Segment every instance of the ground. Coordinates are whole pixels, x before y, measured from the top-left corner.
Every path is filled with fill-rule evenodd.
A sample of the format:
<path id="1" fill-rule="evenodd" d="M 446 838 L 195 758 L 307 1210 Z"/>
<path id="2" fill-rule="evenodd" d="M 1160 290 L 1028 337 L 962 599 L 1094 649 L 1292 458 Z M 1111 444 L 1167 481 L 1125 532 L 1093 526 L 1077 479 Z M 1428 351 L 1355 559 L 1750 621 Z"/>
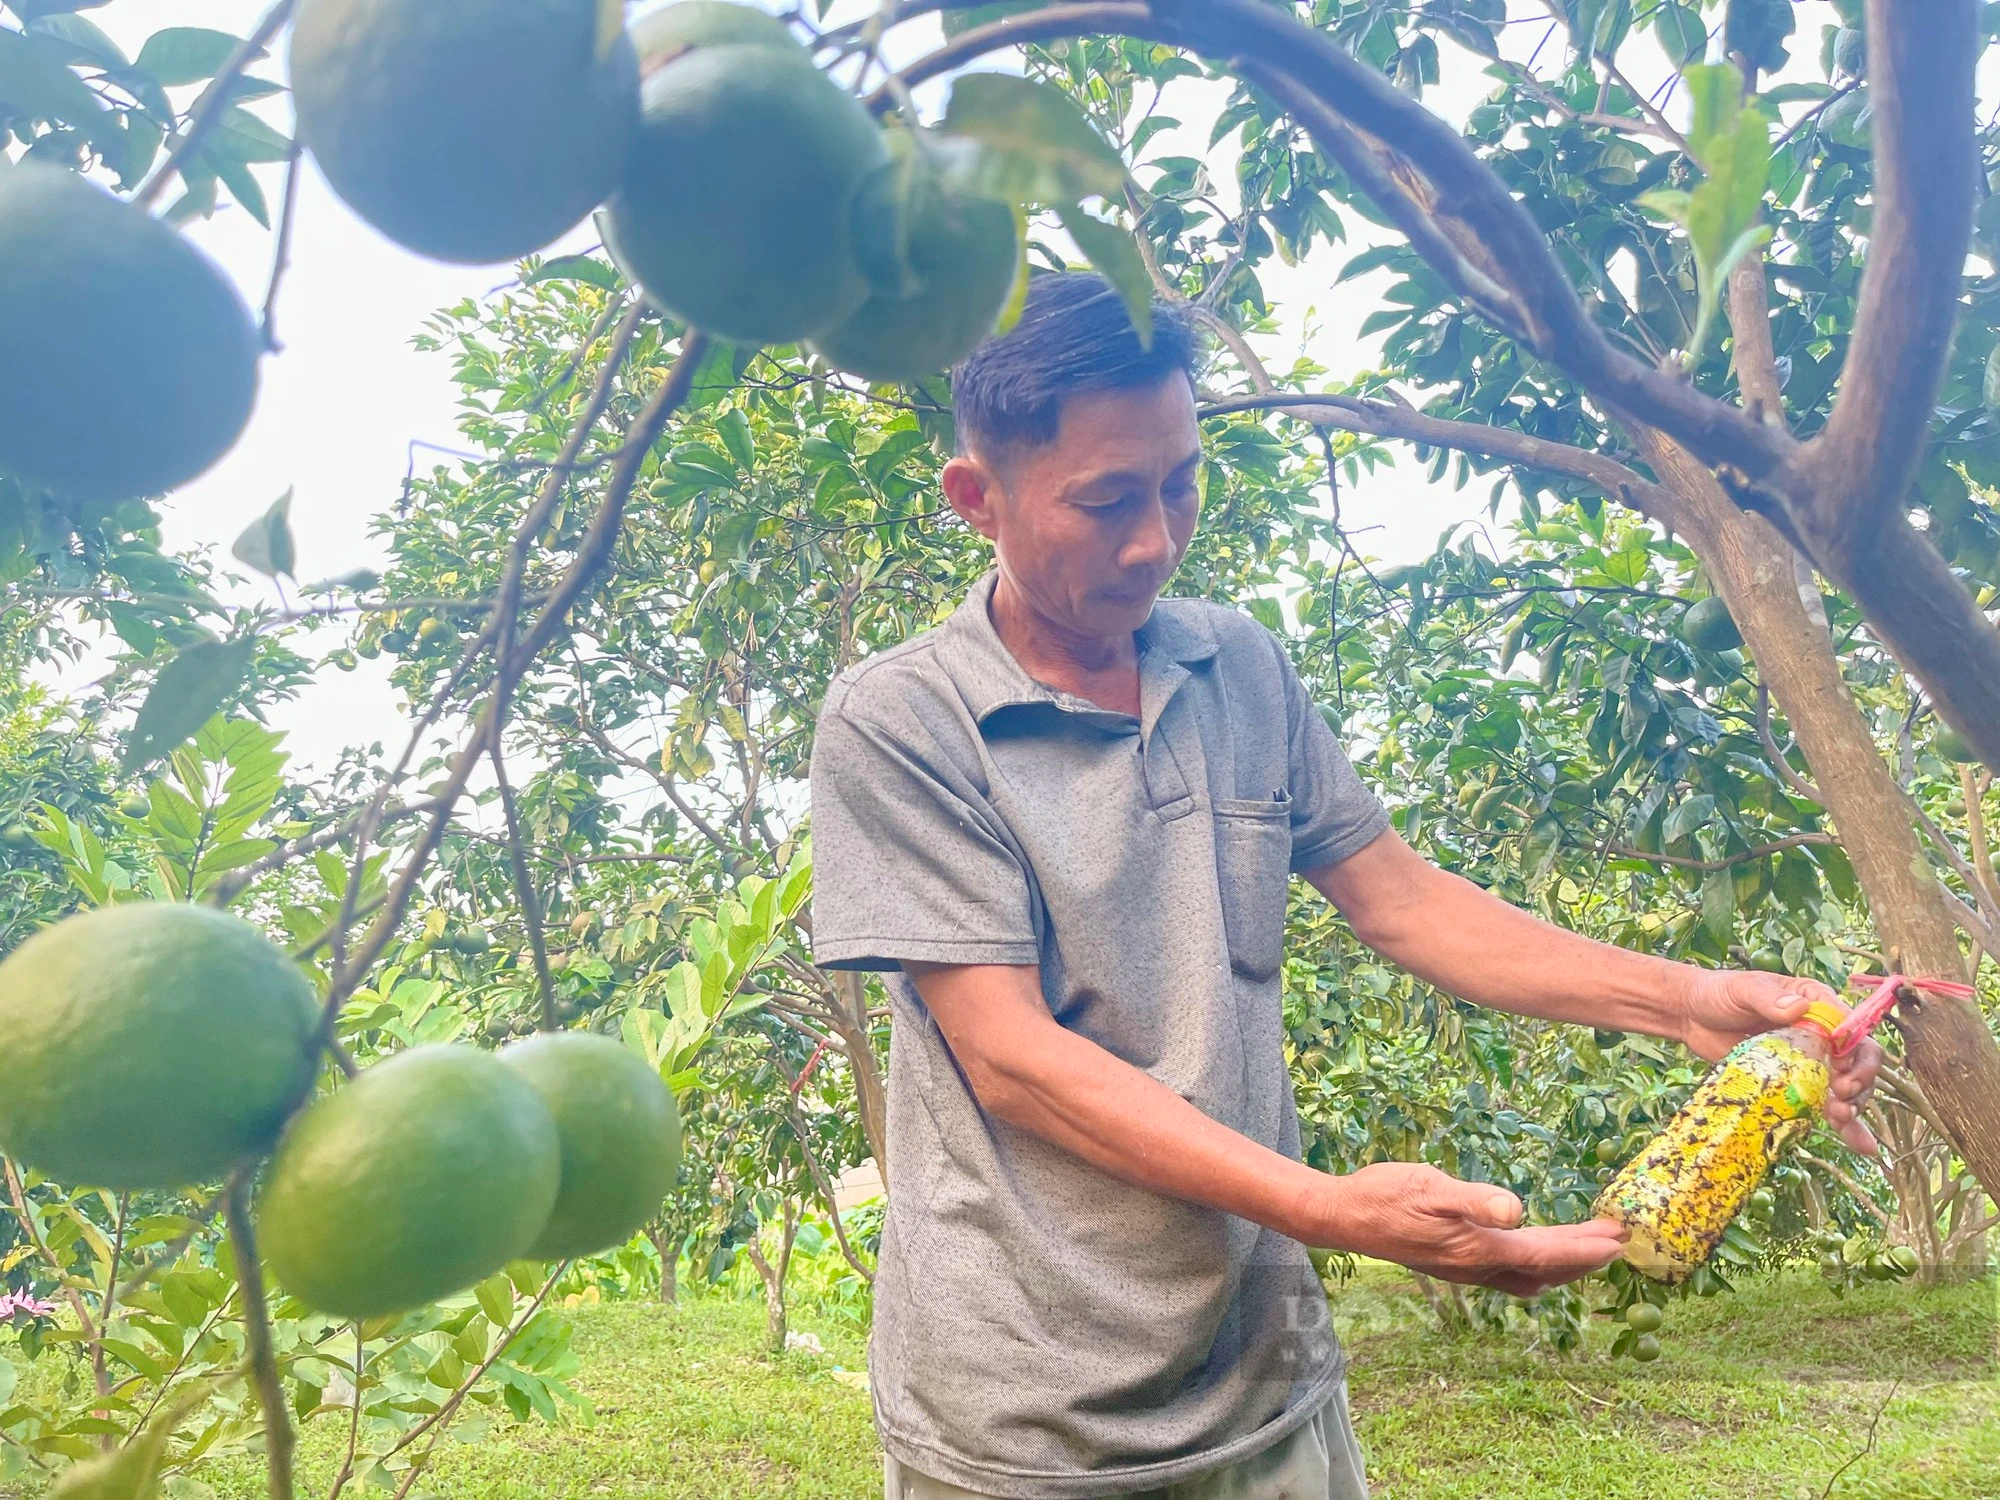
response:
<path id="1" fill-rule="evenodd" d="M 1993 1282 L 1934 1289 L 1874 1285 L 1839 1299 L 1812 1274 L 1754 1280 L 1738 1296 L 1675 1305 L 1663 1331 L 1666 1355 L 1650 1367 L 1606 1360 L 1609 1329 L 1595 1329 L 1583 1354 L 1558 1360 L 1530 1348 L 1520 1336 L 1437 1333 L 1401 1272 L 1368 1266 L 1336 1299 L 1353 1358 L 1353 1400 L 1376 1499 L 1380 1500 L 1747 1500 L 1973 1500 L 2000 1495 L 2000 1395 Z M 630 1302 L 577 1309 L 580 1386 L 597 1408 L 594 1426 L 502 1425 L 481 1444 L 447 1449 L 428 1488 L 440 1500 L 736 1500 L 740 1497 L 868 1497 L 879 1494 L 879 1460 L 865 1395 L 833 1374 L 863 1362 L 853 1328 L 803 1318 L 827 1353 L 761 1354 L 762 1309 L 753 1302 L 706 1296 L 674 1309 Z M 324 1493 L 334 1433 L 329 1422 L 306 1436 L 301 1493 Z M 206 1474 L 223 1500 L 261 1500 L 262 1485 L 248 1469 Z"/>

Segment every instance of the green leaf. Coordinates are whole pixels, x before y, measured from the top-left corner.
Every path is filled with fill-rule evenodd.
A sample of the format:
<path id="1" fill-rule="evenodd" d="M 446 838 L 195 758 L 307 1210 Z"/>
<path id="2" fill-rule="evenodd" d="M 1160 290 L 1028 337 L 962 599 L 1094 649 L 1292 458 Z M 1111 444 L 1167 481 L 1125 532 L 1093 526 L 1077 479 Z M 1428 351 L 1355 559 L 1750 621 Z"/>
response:
<path id="1" fill-rule="evenodd" d="M 544 263 L 523 278 L 523 285 L 533 285 L 548 281 L 565 280 L 584 283 L 609 291 L 618 291 L 622 284 L 619 273 L 613 265 L 592 255 L 577 254 L 556 257 Z"/>
<path id="2" fill-rule="evenodd" d="M 1733 933 L 1736 911 L 1735 883 L 1731 871 L 1726 868 L 1708 872 L 1704 877 L 1701 889 L 1701 923 L 1719 946 L 1727 947 Z"/>
<path id="3" fill-rule="evenodd" d="M 12 112 L 75 126 L 95 142 L 118 129 L 103 104 L 75 73 L 43 52 L 33 41 L 17 32 L 0 27 L 0 98 L 10 106 Z"/>
<path id="4" fill-rule="evenodd" d="M 1654 15 L 1654 26 L 1660 44 L 1673 64 L 1685 64 L 1699 61 L 1706 52 L 1708 36 L 1706 24 L 1695 6 L 1674 0 L 1663 0 Z"/>
<path id="5" fill-rule="evenodd" d="M 1743 82 L 1741 73 L 1733 63 L 1689 66 L 1683 70 L 1682 77 L 1690 102 L 1691 114 L 1687 137 L 1691 154 L 1705 165 L 1713 139 L 1731 129 L 1741 109 Z"/>
<path id="6" fill-rule="evenodd" d="M 973 72 L 955 81 L 942 128 L 948 140 L 938 145 L 955 148 L 937 153 L 950 185 L 960 191 L 998 198 L 1024 206 L 1056 206 L 1094 196 L 1121 197 L 1126 179 L 1123 160 L 1068 97 L 1052 86 L 1013 75 Z"/>
<path id="7" fill-rule="evenodd" d="M 239 38 L 220 31 L 197 27 L 170 27 L 154 33 L 144 44 L 134 64 L 164 86 L 183 85 L 210 79 L 218 73 L 240 43 Z"/>
<path id="8" fill-rule="evenodd" d="M 168 753 L 187 741 L 243 686 L 256 648 L 255 637 L 247 634 L 228 641 L 208 640 L 185 647 L 163 667 L 138 714 L 121 763 L 128 774 Z"/>
<path id="9" fill-rule="evenodd" d="M 509 1325 L 515 1300 L 515 1290 L 510 1279 L 502 1272 L 490 1276 L 475 1287 L 475 1297 L 483 1311 L 496 1329 L 503 1329 Z"/>
<path id="10" fill-rule="evenodd" d="M 1130 231 L 1094 218 L 1072 206 L 1058 209 L 1059 218 L 1090 262 L 1118 291 L 1143 347 L 1150 348 L 1152 339 L 1152 286 L 1136 242 Z"/>
<path id="11" fill-rule="evenodd" d="M 741 470 L 746 474 L 753 473 L 755 466 L 756 450 L 754 437 L 748 417 L 740 408 L 724 414 L 715 424 L 716 432 Z"/>
<path id="12" fill-rule="evenodd" d="M 1982 391 L 1984 403 L 1989 412 L 2000 413 L 2000 343 L 1997 343 L 1989 355 L 1985 365 Z"/>
<path id="13" fill-rule="evenodd" d="M 1765 72 L 1778 72 L 1790 60 L 1784 41 L 1792 35 L 1796 24 L 1791 0 L 1728 0 L 1725 13 L 1724 42 L 1726 52 L 1742 55 L 1753 68 Z"/>
<path id="14" fill-rule="evenodd" d="M 43 16 L 30 22 L 26 29 L 31 34 L 49 37 L 63 42 L 71 50 L 74 62 L 110 70 L 130 66 L 121 48 L 104 32 L 89 20 L 71 13 L 57 13 Z"/>
<path id="15" fill-rule="evenodd" d="M 288 517 L 294 491 L 288 488 L 267 511 L 242 532 L 232 545 L 232 555 L 257 571 L 270 577 L 295 576 L 295 544 Z"/>

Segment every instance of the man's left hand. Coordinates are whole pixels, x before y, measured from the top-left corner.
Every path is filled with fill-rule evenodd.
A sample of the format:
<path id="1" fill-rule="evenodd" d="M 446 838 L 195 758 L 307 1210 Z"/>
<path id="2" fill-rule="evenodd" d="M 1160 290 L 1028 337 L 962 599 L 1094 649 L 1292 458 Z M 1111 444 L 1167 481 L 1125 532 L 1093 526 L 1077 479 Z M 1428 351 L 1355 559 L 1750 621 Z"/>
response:
<path id="1" fill-rule="evenodd" d="M 1688 982 L 1681 1003 L 1682 1028 L 1679 1039 L 1704 1058 L 1715 1062 L 1745 1037 L 1796 1024 L 1811 1001 L 1838 1001 L 1833 989 L 1814 980 L 1758 971 L 1710 970 L 1690 967 L 1683 971 Z M 1826 1106 L 1826 1118 L 1846 1143 L 1863 1154 L 1877 1154 L 1879 1147 L 1861 1117 L 1867 1107 L 1883 1060 L 1883 1051 L 1873 1040 L 1865 1039 L 1844 1056 L 1832 1060 L 1832 1090 Z"/>

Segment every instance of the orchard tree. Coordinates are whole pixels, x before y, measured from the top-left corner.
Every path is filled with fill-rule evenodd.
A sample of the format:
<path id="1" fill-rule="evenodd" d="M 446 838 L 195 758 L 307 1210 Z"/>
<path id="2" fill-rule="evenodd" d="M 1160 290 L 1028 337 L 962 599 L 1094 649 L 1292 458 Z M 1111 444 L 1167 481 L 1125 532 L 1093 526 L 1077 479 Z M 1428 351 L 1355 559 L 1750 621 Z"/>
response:
<path id="1" fill-rule="evenodd" d="M 768 1012 L 782 1048 L 838 1046 L 879 1155 L 879 1069 L 865 988 L 808 965 L 796 782 L 814 689 L 856 653 L 935 618 L 975 563 L 948 528 L 928 557 L 922 450 L 944 430 L 935 373 L 1003 319 L 1021 284 L 1022 225 L 1042 213 L 1117 284 L 1142 327 L 1152 286 L 1192 299 L 1239 364 L 1242 390 L 1214 389 L 1220 479 L 1190 585 L 1272 614 L 1284 586 L 1333 577 L 1308 600 L 1341 663 L 1343 543 L 1284 438 L 1308 428 L 1411 442 L 1509 471 L 1525 494 L 1615 500 L 1687 542 L 1799 746 L 1793 766 L 1759 700 L 1758 745 L 1783 796 L 1739 796 L 1709 824 L 1661 808 L 1730 765 L 1693 704 L 1675 704 L 1640 620 L 1597 659 L 1589 787 L 1552 754 L 1500 791 L 1509 744 L 1410 732 L 1430 761 L 1497 750 L 1486 811 L 1527 825 L 1494 869 L 1536 896 L 1579 808 L 1639 864 L 1703 875 L 1699 943 L 1722 949 L 1764 885 L 1838 879 L 1811 807 L 1824 808 L 1869 905 L 1887 967 L 1963 975 L 1959 927 L 1991 946 L 1992 882 L 1942 830 L 1925 830 L 1963 891 L 1941 887 L 1799 574 L 1795 551 L 1841 589 L 1920 686 L 1901 722 L 1938 714 L 2000 765 L 2000 637 L 1940 549 L 1991 563 L 1970 337 L 1951 353 L 1983 143 L 1971 109 L 1982 9 L 1968 0 L 1851 12 L 1809 97 L 1757 86 L 1779 63 L 1792 12 L 1776 0 L 1561 6 L 1547 64 L 1499 64 L 1503 91 L 1463 136 L 1421 105 L 1442 38 L 1493 55 L 1495 7 L 1192 0 L 985 7 L 896 4 L 836 31 L 713 7 L 668 7 L 626 36 L 596 0 L 537 9 L 532 36 L 464 10 L 299 0 L 290 58 L 302 141 L 357 212 L 413 249 L 476 262 L 545 246 L 603 198 L 613 268 L 589 258 L 528 273 L 606 294 L 539 308 L 567 326 L 559 368 L 492 365 L 485 464 L 433 478 L 428 496 L 485 543 L 414 596 L 368 578 L 328 581 L 301 619 L 247 613 L 208 633 L 213 603 L 155 564 L 149 501 L 214 463 L 250 417 L 289 236 L 287 178 L 262 317 L 171 226 L 220 198 L 269 213 L 254 167 L 302 152 L 243 103 L 275 88 L 247 71 L 294 18 L 283 0 L 242 40 L 172 28 L 128 60 L 72 8 L 18 0 L 0 37 L 9 165 L 0 171 L 0 362 L 38 374 L 0 393 L 6 568 L 23 598 L 62 599 L 111 623 L 153 679 L 122 746 L 125 776 L 157 764 L 144 822 L 163 847 L 141 886 L 98 833 L 55 807 L 37 826 L 97 911 L 38 935 L 40 955 L 116 919 L 126 893 L 269 910 L 314 976 L 314 1005 L 261 1023 L 311 1026 L 307 1060 L 348 1078 L 313 1104 L 304 1078 L 169 1238 L 178 1255 L 222 1212 L 235 1277 L 206 1286 L 242 1339 L 213 1369 L 249 1368 L 276 1498 L 292 1496 L 290 1402 L 257 1235 L 304 1306 L 355 1325 L 350 1432 L 362 1431 L 371 1328 L 453 1393 L 375 1454 L 399 1491 L 515 1337 L 561 1364 L 560 1337 L 516 1310 L 507 1269 L 555 1225 L 570 1158 L 537 1086 L 473 1049 L 428 1049 L 472 1020 L 425 967 L 481 957 L 496 881 L 512 885 L 513 975 L 468 964 L 485 1032 L 599 1014 L 597 959 L 557 966 L 549 915 L 584 860 L 689 868 L 700 916 L 680 924 L 650 891 L 618 928 L 635 986 L 665 993 L 618 1018 L 655 1091 L 730 1023 Z M 270 828 L 273 770 L 216 771 L 261 749 L 215 710 L 293 685 L 273 636 L 339 610 L 367 621 L 353 649 L 410 654 L 416 726 L 401 753 Z M 1337 202 L 1384 216 L 1409 239 L 1390 352 L 1427 411 L 1378 386 L 1319 391 L 1318 371 L 1266 372 L 1242 333 L 1262 258 L 1338 233 Z M 2000 1050 L 1976 1005 L 1909 994 L 1901 1013 L 1918 1106 L 1987 1182 L 2000 1180 Z M 1184 162 L 1147 163 L 1143 91 L 1205 65 L 1234 77 L 1241 209 L 1221 212 Z M 116 1227 L 99 1255 L 90 1210 L 8 1165 L 10 1199 L 31 1248 L 60 1281 L 87 1243 L 103 1283 L 65 1284 L 78 1318 L 102 1326 L 165 1269 L 149 1261 L 121 1300 L 125 1198 L 99 1198 Z M 370 1222 L 374 1266 L 336 1254 L 307 1211 L 320 1152 L 363 1151 L 401 1209 Z M 94 1479 L 146 1494 L 189 1411 L 164 1390 Z M 964 73 L 936 125 L 917 117 L 911 87 L 1018 44 L 1044 44 L 1027 77 Z M 1692 105 L 1674 117 L 1626 82 L 1625 47 L 1664 37 Z M 664 802 L 650 847 L 623 844 L 600 782 L 643 772 Z M 884 30 L 934 8 L 954 11 L 943 50 L 885 76 Z M 1571 616 L 1537 611 L 1519 644 L 1584 691 Z M 234 545 L 247 567 L 283 577 L 297 564 L 283 501 Z M 1520 1122 L 1478 1105 L 1452 1148 L 1497 1169 Z M 531 816 L 589 848 L 557 874 L 529 839 Z M 563 764 L 534 733 L 563 715 L 599 760 Z M 486 1173 L 421 1175 L 456 1144 L 512 1157 Z M 441 1237 L 416 1206 L 465 1189 L 464 1233 Z M 1726 620 L 1696 604 L 1678 634 L 1712 651 Z M 446 1072 L 465 1086 L 466 1113 L 425 1110 Z M 796 631 L 808 645 L 759 678 L 749 664 Z M 828 407 L 906 406 L 886 432 Z M 474 777 L 505 834 L 467 825 Z M 257 1203 L 251 1190 L 278 1124 L 295 1111 Z M 111 1002 L 164 1016 L 146 978 Z M 196 1088 L 174 1103 L 220 1113 L 240 1100 Z M 421 516 L 403 538 L 412 581 L 425 570 Z M 521 778 L 508 763 L 532 746 L 559 763 Z M 762 413 L 778 487 L 756 484 Z M 130 919 L 224 930 L 171 907 Z M 1729 841 L 1797 824 L 1783 849 Z M 525 1376 L 502 1381 L 516 1410 L 537 1406 Z M 1707 339 L 1727 301 L 1729 363 Z M 87 1067 L 66 1060 L 59 1083 L 83 1097 Z M 190 1149 L 182 1177 L 219 1176 Z"/>

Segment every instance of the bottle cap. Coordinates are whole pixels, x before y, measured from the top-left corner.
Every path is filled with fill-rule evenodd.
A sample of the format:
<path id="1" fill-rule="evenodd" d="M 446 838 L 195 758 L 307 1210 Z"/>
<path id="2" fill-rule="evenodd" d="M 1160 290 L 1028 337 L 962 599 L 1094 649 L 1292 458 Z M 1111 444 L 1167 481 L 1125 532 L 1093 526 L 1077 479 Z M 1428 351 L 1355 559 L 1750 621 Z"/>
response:
<path id="1" fill-rule="evenodd" d="M 1820 1000 L 1811 1001 L 1800 1019 L 1802 1024 L 1809 1024 L 1821 1030 L 1831 1038 L 1837 1030 L 1849 1018 L 1849 1012 L 1838 1003 Z"/>

